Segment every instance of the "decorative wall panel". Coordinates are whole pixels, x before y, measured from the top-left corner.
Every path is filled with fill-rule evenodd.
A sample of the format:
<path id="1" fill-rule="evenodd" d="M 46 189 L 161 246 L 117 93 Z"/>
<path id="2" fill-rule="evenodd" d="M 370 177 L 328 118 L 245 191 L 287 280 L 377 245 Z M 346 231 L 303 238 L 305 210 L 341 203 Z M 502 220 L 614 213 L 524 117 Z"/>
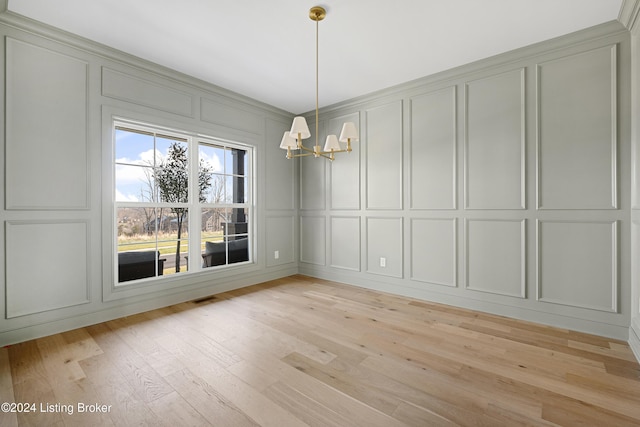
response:
<path id="1" fill-rule="evenodd" d="M 331 232 L 330 263 L 332 267 L 340 268 L 349 270 L 360 271 L 361 243 L 360 234 L 360 217 L 334 217 L 331 217 Z"/>
<path id="2" fill-rule="evenodd" d="M 618 278 L 617 235 L 617 221 L 563 221 L 539 220 L 537 226 L 538 293 L 537 297 L 541 301 L 605 311 L 617 311 Z"/>
<path id="3" fill-rule="evenodd" d="M 360 156 L 362 141 L 356 142 L 352 142 L 352 152 L 337 154 L 335 161 L 330 163 L 330 179 L 331 209 L 337 210 L 342 209 L 360 209 Z M 359 114 L 355 113 L 348 115 L 339 117 L 329 120 L 329 125 L 328 134 L 334 134 L 340 136 L 341 129 L 343 122 L 354 122 L 359 130 L 360 128 Z M 346 143 L 341 143 L 342 150 L 346 148 Z"/>
<path id="4" fill-rule="evenodd" d="M 265 200 L 267 210 L 273 210 L 294 209 L 296 196 L 295 191 L 295 184 L 296 180 L 295 169 L 295 161 L 286 159 L 286 150 L 279 149 L 279 145 L 285 130 L 289 130 L 290 125 L 267 119 L 266 124 L 266 150 L 267 164 L 270 165 L 266 173 Z"/>
<path id="5" fill-rule="evenodd" d="M 369 217 L 366 222 L 367 242 L 367 271 L 375 274 L 403 278 L 403 222 L 402 218 L 375 218 Z"/>
<path id="6" fill-rule="evenodd" d="M 68 307 L 89 302 L 89 292 L 88 288 L 89 278 L 87 253 L 90 253 L 88 245 L 88 224 L 84 222 L 31 222 L 14 221 L 6 223 L 6 246 L 8 250 L 6 256 L 6 316 L 10 318 Z"/>
<path id="7" fill-rule="evenodd" d="M 456 230 L 457 222 L 456 218 L 438 219 L 420 219 L 414 218 L 411 222 L 411 279 L 419 281 L 448 286 L 457 286 L 456 270 L 457 266 L 457 235 Z"/>
<path id="8" fill-rule="evenodd" d="M 263 132 L 264 124 L 263 118 L 259 115 L 249 111 L 235 107 L 231 102 L 223 97 L 219 96 L 214 99 L 201 98 L 201 120 L 222 126 L 244 131 L 259 134 Z M 277 141 L 278 146 L 283 135 Z"/>
<path id="9" fill-rule="evenodd" d="M 157 83 L 107 68 L 103 66 L 102 73 L 102 95 L 108 97 L 121 100 L 128 102 L 187 117 L 193 117 L 193 98 L 190 94 L 168 87 L 168 85 Z"/>
<path id="10" fill-rule="evenodd" d="M 325 217 L 321 216 L 300 216 L 300 262 L 321 265 L 326 265 L 326 228 Z"/>
<path id="11" fill-rule="evenodd" d="M 403 130 L 402 100 L 373 108 L 366 111 L 367 137 L 366 141 L 367 171 L 367 209 L 402 209 L 402 176 Z"/>
<path id="12" fill-rule="evenodd" d="M 321 210 L 325 209 L 326 203 L 326 175 L 327 161 L 323 158 L 317 158 L 311 156 L 300 158 L 300 208 L 304 210 Z"/>
<path id="13" fill-rule="evenodd" d="M 421 95 L 411 98 L 411 132 L 410 179 L 411 209 L 456 209 L 456 90 L 455 86 L 435 92 Z"/>
<path id="14" fill-rule="evenodd" d="M 525 75 L 524 68 L 466 83 L 465 193 L 465 207 L 471 209 L 525 209 L 525 203 L 525 85 Z"/>
<path id="15" fill-rule="evenodd" d="M 525 229 L 526 220 L 502 220 L 468 219 L 465 228 L 466 262 L 466 285 L 468 289 L 522 298 L 526 298 L 526 252 Z"/>
<path id="16" fill-rule="evenodd" d="M 294 243 L 295 229 L 295 222 L 293 216 L 283 216 L 279 217 L 266 217 L 266 263 L 267 267 L 296 262 L 295 241 Z M 278 254 L 276 259 L 276 250 Z"/>
<path id="17" fill-rule="evenodd" d="M 6 209 L 85 209 L 89 207 L 88 191 L 87 120 L 87 104 L 88 64 L 76 58 L 7 37 L 6 47 Z"/>
<path id="18" fill-rule="evenodd" d="M 608 46 L 586 52 L 539 64 L 537 70 L 538 102 L 538 207 L 545 209 L 616 209 L 616 161 L 617 93 L 616 46 Z"/>

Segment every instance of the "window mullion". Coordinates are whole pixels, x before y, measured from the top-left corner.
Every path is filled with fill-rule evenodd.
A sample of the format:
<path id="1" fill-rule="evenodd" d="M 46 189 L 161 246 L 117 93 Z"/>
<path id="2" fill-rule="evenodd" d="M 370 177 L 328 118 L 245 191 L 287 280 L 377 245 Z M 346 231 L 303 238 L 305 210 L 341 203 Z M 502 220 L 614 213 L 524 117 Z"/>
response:
<path id="1" fill-rule="evenodd" d="M 199 147 L 197 139 L 191 137 L 189 140 L 189 215 L 189 256 L 188 267 L 190 271 L 197 271 L 201 269 L 201 250 L 200 246 L 201 236 L 201 210 L 199 204 Z"/>

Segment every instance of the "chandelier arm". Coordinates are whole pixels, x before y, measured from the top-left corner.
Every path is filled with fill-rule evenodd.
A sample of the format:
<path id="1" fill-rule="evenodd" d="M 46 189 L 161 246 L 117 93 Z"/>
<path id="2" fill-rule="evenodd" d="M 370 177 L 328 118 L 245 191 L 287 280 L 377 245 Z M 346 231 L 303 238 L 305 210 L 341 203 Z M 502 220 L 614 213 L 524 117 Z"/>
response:
<path id="1" fill-rule="evenodd" d="M 326 154 L 337 153 L 348 152 L 348 150 L 344 149 L 340 149 L 342 150 L 338 150 L 324 151 L 319 152 L 319 154 Z"/>
<path id="2" fill-rule="evenodd" d="M 290 158 L 304 157 L 311 156 L 319 157 L 323 157 L 330 160 L 334 160 L 331 157 L 325 154 L 321 153 L 316 153 L 316 152 L 312 150 L 308 150 L 311 152 L 292 155 L 291 156 Z"/>
<path id="3" fill-rule="evenodd" d="M 304 151 L 308 152 L 312 154 L 316 153 L 316 150 L 314 149 L 309 148 L 301 144 L 300 144 L 298 148 Z"/>

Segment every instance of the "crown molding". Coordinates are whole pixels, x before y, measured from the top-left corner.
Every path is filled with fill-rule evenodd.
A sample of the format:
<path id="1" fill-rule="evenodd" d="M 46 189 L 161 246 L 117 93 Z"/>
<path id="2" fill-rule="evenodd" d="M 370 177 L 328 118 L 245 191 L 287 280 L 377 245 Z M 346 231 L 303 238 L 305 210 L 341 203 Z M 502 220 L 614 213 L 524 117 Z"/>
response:
<path id="1" fill-rule="evenodd" d="M 640 0 L 623 0 L 619 14 L 618 21 L 622 23 L 629 31 L 634 32 L 640 32 Z"/>

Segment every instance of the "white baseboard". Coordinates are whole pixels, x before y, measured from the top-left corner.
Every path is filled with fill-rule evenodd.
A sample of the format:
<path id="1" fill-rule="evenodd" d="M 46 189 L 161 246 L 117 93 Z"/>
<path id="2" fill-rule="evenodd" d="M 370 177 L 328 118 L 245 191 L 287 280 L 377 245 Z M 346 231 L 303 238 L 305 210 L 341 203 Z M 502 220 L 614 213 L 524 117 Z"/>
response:
<path id="1" fill-rule="evenodd" d="M 108 321 L 160 308 L 217 294 L 292 275 L 297 273 L 297 267 L 288 267 L 267 271 L 262 270 L 255 274 L 232 277 L 209 286 L 192 289 L 185 289 L 184 291 L 155 297 L 127 304 L 119 304 L 106 309 L 32 325 L 22 328 L 8 330 L 0 332 L 0 347 L 18 343 Z"/>

